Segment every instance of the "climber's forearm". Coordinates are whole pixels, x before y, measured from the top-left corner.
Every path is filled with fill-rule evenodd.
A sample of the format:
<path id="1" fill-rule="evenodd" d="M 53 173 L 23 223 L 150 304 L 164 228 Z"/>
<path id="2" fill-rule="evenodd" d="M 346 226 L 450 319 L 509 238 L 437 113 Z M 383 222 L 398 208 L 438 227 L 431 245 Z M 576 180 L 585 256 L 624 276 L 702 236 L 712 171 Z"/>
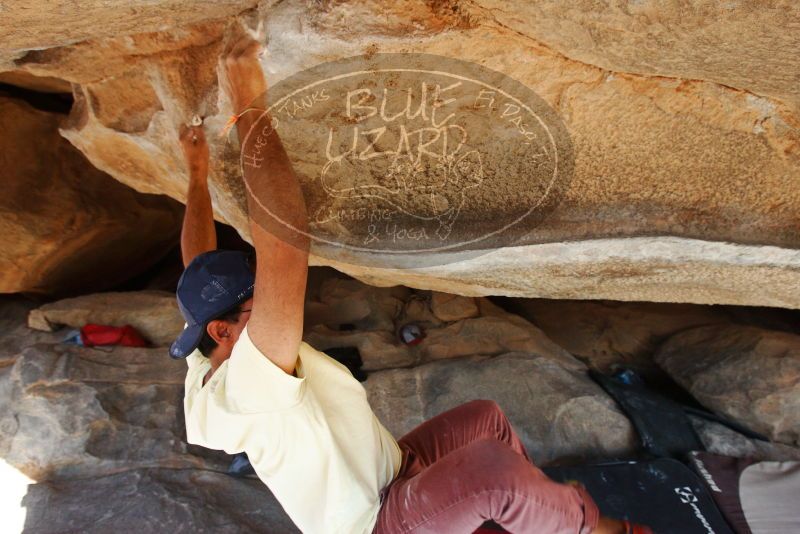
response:
<path id="1" fill-rule="evenodd" d="M 198 255 L 217 248 L 216 232 L 214 224 L 213 211 L 207 178 L 208 170 L 202 167 L 191 169 L 189 185 L 181 235 L 181 250 L 184 266 L 186 266 Z"/>
<path id="2" fill-rule="evenodd" d="M 303 234 L 308 231 L 308 218 L 302 190 L 291 163 L 277 132 L 271 128 L 269 118 L 259 111 L 253 111 L 242 116 L 237 123 L 237 127 L 242 153 L 240 158 L 247 190 L 250 210 L 251 224 L 260 224 L 262 228 L 284 238 L 300 249 L 307 249 L 308 243 Z"/>
<path id="3" fill-rule="evenodd" d="M 204 252 L 215 250 L 217 246 L 213 215 L 213 209 L 208 186 L 209 152 L 202 121 L 197 117 L 199 124 L 181 126 L 180 141 L 189 172 L 189 181 L 184 218 L 181 234 L 181 250 L 183 263 L 186 267 L 195 257 Z"/>
<path id="4" fill-rule="evenodd" d="M 261 45 L 253 39 L 244 36 L 234 43 L 224 61 L 228 88 L 232 106 L 237 117 L 236 128 L 240 143 L 241 161 L 250 210 L 251 225 L 258 224 L 265 231 L 301 250 L 307 250 L 308 245 L 305 235 L 307 227 L 307 214 L 301 189 L 277 132 L 272 129 L 270 120 L 266 113 L 268 107 L 267 84 L 259 61 Z M 254 244 L 259 252 L 254 232 Z"/>

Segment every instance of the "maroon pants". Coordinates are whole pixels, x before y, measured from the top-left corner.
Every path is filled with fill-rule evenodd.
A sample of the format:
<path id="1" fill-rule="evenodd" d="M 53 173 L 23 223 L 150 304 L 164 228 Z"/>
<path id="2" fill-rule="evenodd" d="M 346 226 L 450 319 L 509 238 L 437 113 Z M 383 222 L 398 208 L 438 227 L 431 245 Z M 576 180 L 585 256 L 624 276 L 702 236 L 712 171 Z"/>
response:
<path id="1" fill-rule="evenodd" d="M 443 413 L 420 425 L 398 441 L 404 456 L 399 474 L 381 493 L 381 506 L 374 534 L 422 533 L 441 534 L 471 534 L 490 518 L 510 533 L 561 534 L 589 534 L 597 525 L 599 514 L 595 503 L 583 488 L 554 482 L 533 464 L 500 407 L 493 401 L 475 400 Z"/>

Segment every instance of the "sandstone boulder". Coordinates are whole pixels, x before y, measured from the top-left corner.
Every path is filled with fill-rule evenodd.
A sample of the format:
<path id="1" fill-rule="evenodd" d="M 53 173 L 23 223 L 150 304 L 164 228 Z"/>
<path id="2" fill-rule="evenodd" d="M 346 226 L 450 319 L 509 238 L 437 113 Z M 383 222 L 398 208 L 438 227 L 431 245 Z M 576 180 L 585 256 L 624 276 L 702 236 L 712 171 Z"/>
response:
<path id="1" fill-rule="evenodd" d="M 722 424 L 695 417 L 690 416 L 690 420 L 699 438 L 707 451 L 717 454 L 742 458 L 747 457 L 767 461 L 787 461 L 800 460 L 800 449 L 785 444 L 750 438 Z"/>
<path id="2" fill-rule="evenodd" d="M 607 1 L 572 9 L 555 0 L 548 0 L 522 5 L 504 0 L 481 0 L 473 4 L 429 5 L 414 1 L 388 7 L 376 1 L 312 6 L 302 5 L 272 13 L 294 20 L 305 14 L 312 29 L 297 29 L 280 43 L 287 44 L 304 32 L 313 37 L 324 31 L 358 40 L 360 31 L 384 39 L 403 36 L 411 32 L 427 37 L 453 28 L 475 30 L 477 26 L 495 21 L 498 28 L 504 27 L 576 61 L 612 71 L 709 81 L 795 103 L 800 99 L 796 86 L 786 73 L 798 70 L 797 58 L 790 52 L 797 46 L 797 36 L 791 32 L 774 32 L 777 27 L 792 27 L 799 17 L 795 4 L 786 2 L 754 11 L 745 5 L 705 2 L 684 6 L 645 1 L 616 10 Z M 189 5 L 162 0 L 142 6 L 133 13 L 125 4 L 94 1 L 83 3 L 81 11 L 65 1 L 55 2 L 50 9 L 42 9 L 35 1 L 27 0 L 8 5 L 0 29 L 6 37 L 1 48 L 7 61 L 22 57 L 29 50 L 62 47 L 92 39 L 159 31 L 209 20 L 223 20 L 257 4 L 252 0 L 244 0 L 221 3 L 206 0 Z M 263 2 L 265 9 L 270 10 L 275 2 Z M 381 8 L 385 11 L 383 19 L 375 16 Z M 354 26 L 351 20 L 357 20 L 364 26 Z M 276 25 L 290 22 L 282 19 Z"/>
<path id="3" fill-rule="evenodd" d="M 437 360 L 479 355 L 497 355 L 516 351 L 534 354 L 544 354 L 570 364 L 574 363 L 573 358 L 527 320 L 503 310 L 486 299 L 475 299 L 424 291 L 413 291 L 406 288 L 375 288 L 354 280 L 328 278 L 320 287 L 320 296 L 306 305 L 313 309 L 317 324 L 308 324 L 303 339 L 320 350 L 338 347 L 354 346 L 358 348 L 366 371 L 410 366 Z M 400 341 L 397 332 L 404 324 L 418 324 L 426 335 L 418 345 L 406 345 Z"/>
<path id="4" fill-rule="evenodd" d="M 164 349 L 109 348 L 95 349 L 59 344 L 60 334 L 25 329 L 24 322 L 32 305 L 13 300 L 3 303 L 0 326 L 4 326 L 2 362 L 0 369 L 0 395 L 8 410 L 0 416 L 0 454 L 7 462 L 35 480 L 60 480 L 78 477 L 102 477 L 118 471 L 151 468 L 224 470 L 227 460 L 223 454 L 185 444 L 181 398 L 186 363 L 170 359 Z M 397 437 L 432 415 L 473 398 L 493 398 L 502 404 L 522 432 L 527 446 L 543 461 L 571 456 L 614 455 L 633 450 L 631 426 L 610 400 L 585 374 L 587 368 L 522 319 L 478 298 L 479 316 L 431 326 L 424 360 L 445 359 L 441 362 L 411 368 L 370 373 L 366 385 L 375 411 Z M 404 288 L 380 289 L 336 278 L 324 283 L 319 293 L 333 310 L 348 309 L 348 296 L 370 304 L 375 311 L 372 325 L 391 324 L 390 311 L 396 306 L 411 310 L 411 319 L 435 318 L 424 295 Z M 356 339 L 361 335 L 394 335 L 391 328 L 342 332 Z M 92 304 L 93 313 L 109 313 L 100 305 L 107 301 L 89 298 L 84 301 Z M 405 353 L 404 365 L 414 365 L 419 355 Z M 394 338 L 384 341 L 384 347 L 394 344 Z M 501 356 L 486 356 L 503 349 Z M 482 331 L 491 341 L 480 340 Z M 4 343 L 13 336 L 17 344 Z"/>
<path id="5" fill-rule="evenodd" d="M 23 101 L 0 96 L 0 128 L 4 133 L 0 148 L 0 154 L 4 175 L 4 192 L 0 200 L 0 231 L 6 238 L 0 253 L 0 292 L 26 292 L 65 295 L 82 291 L 107 289 L 140 273 L 160 260 L 177 241 L 181 214 L 180 205 L 165 197 L 138 193 L 93 167 L 82 154 L 60 136 L 58 129 L 61 115 L 35 109 Z"/>
<path id="6" fill-rule="evenodd" d="M 478 306 L 473 298 L 433 291 L 431 295 L 431 309 L 434 315 L 441 320 L 446 322 L 475 317 L 479 315 L 479 310 Z"/>
<path id="7" fill-rule="evenodd" d="M 27 348 L 44 344 L 52 345 L 62 340 L 64 334 L 33 330 L 26 326 L 25 317 L 38 306 L 35 302 L 20 296 L 3 295 L 0 299 L 0 342 L 0 368 L 4 368 L 13 363 L 18 354 Z"/>
<path id="8" fill-rule="evenodd" d="M 796 72 L 796 32 L 774 31 L 797 23 L 800 11 L 794 3 L 756 11 L 744 5 L 707 2 L 686 8 L 647 2 L 620 9 L 599 5 L 575 11 L 554 0 L 523 7 L 505 0 L 442 4 L 413 0 L 390 6 L 374 1 L 329 3 L 265 2 L 243 16 L 252 27 L 263 19 L 269 47 L 262 64 L 272 87 L 291 75 L 322 62 L 360 54 L 426 52 L 482 65 L 515 78 L 539 96 L 564 123 L 574 149 L 574 170 L 557 206 L 514 246 L 476 245 L 484 254 L 462 263 L 441 262 L 428 269 L 378 269 L 371 253 L 315 245 L 313 260 L 383 286 L 398 284 L 475 296 L 488 295 L 737 304 L 800 307 L 796 221 L 800 200 L 800 189 L 786 184 L 800 169 Z M 141 192 L 161 192 L 182 201 L 186 191 L 186 171 L 176 139 L 179 124 L 199 112 L 211 132 L 219 131 L 231 112 L 227 96 L 219 88 L 216 65 L 236 13 L 253 6 L 251 1 L 192 9 L 157 1 L 133 14 L 118 5 L 92 5 L 88 13 L 59 3 L 59 25 L 50 24 L 53 13 L 14 7 L 1 22 L 9 35 L 0 68 L 75 83 L 76 104 L 63 133 L 94 165 Z M 225 139 L 213 137 L 211 189 L 217 217 L 247 235 L 244 195 L 234 162 L 226 160 Z M 489 183 L 484 196 L 461 214 L 466 225 L 494 220 L 515 197 Z M 305 151 L 290 149 L 309 196 L 320 194 L 320 186 L 304 173 Z"/>
<path id="9" fill-rule="evenodd" d="M 235 479 L 223 474 L 229 460 L 223 453 L 186 445 L 181 401 L 185 362 L 171 360 L 163 349 L 116 348 L 100 350 L 58 344 L 60 334 L 25 329 L 25 319 L 32 305 L 23 301 L 6 299 L 0 307 L 0 346 L 8 348 L 0 353 L 0 402 L 9 408 L 0 415 L 0 456 L 9 464 L 37 482 L 28 486 L 21 504 L 26 507 L 25 530 L 34 531 L 124 530 L 134 523 L 138 529 L 189 531 L 211 528 L 224 532 L 296 532 L 275 499 L 260 481 Z M 614 407 L 612 401 L 585 376 L 585 367 L 566 353 L 541 349 L 544 355 L 511 353 L 494 358 L 471 357 L 397 370 L 374 372 L 365 384 L 376 413 L 398 437 L 411 426 L 454 405 L 475 398 L 494 398 L 501 403 L 521 432 L 529 451 L 543 462 L 575 456 L 580 458 L 629 453 L 634 447 L 630 424 Z M 359 287 L 359 283 L 332 284 L 324 293 L 332 309 L 347 309 L 346 300 L 329 297 L 346 287 L 380 311 L 405 291 L 408 299 L 414 293 L 401 287 L 392 290 Z M 441 325 L 502 317 L 505 312 L 478 300 L 482 315 Z M 422 305 L 411 316 L 434 316 Z M 5 343 L 13 336 L 17 344 Z"/>
<path id="10" fill-rule="evenodd" d="M 222 453 L 186 445 L 181 402 L 185 363 L 171 360 L 164 349 L 89 349 L 58 344 L 62 333 L 29 330 L 24 323 L 34 305 L 17 297 L 0 299 L 0 403 L 8 408 L 0 414 L 0 458 L 36 481 L 22 490 L 26 532 L 116 531 L 137 530 L 191 532 L 210 529 L 223 532 L 297 532 L 268 489 L 256 478 L 234 479 L 224 474 L 230 458 Z M 445 359 L 412 367 L 371 372 L 364 384 L 373 410 L 397 438 L 424 420 L 464 402 L 477 398 L 494 399 L 505 410 L 530 453 L 539 464 L 628 457 L 639 449 L 630 421 L 586 374 L 586 367 L 521 318 L 505 312 L 484 299 L 476 299 L 479 316 L 450 322 L 439 321 L 431 311 L 425 293 L 402 288 L 370 288 L 347 280 L 323 283 L 312 299 L 332 330 L 343 320 L 355 327 L 354 335 L 394 335 L 390 328 L 397 309 L 443 333 L 455 326 L 483 320 L 487 329 L 503 328 L 503 323 L 529 333 L 519 338 L 538 343 L 528 352 L 508 352 L 495 356 L 471 356 Z M 714 452 L 776 460 L 800 458 L 797 447 L 750 440 L 719 425 L 694 420 L 702 441 Z M 348 298 L 355 295 L 374 316 L 370 320 Z M 782 388 L 781 376 L 763 377 Z M 457 340 L 453 333 L 441 339 Z"/>
<path id="11" fill-rule="evenodd" d="M 128 532 L 132 530 L 143 532 L 167 532 L 186 533 L 204 531 L 227 533 L 295 533 L 299 532 L 265 485 L 256 479 L 235 479 L 223 473 L 197 469 L 142 468 L 100 476 L 53 481 L 30 485 L 21 503 L 27 510 L 24 528 L 26 532 Z"/>
<path id="12" fill-rule="evenodd" d="M 44 344 L 26 348 L 2 369 L 0 391 L 6 409 L 0 418 L 0 455 L 9 463 L 35 480 L 102 474 L 124 469 L 157 466 L 173 468 L 208 467 L 223 468 L 222 464 L 193 455 L 184 437 L 182 397 L 185 363 L 171 360 L 164 349 L 137 349 L 116 347 L 111 351 Z"/>
<path id="13" fill-rule="evenodd" d="M 144 349 L 119 347 L 90 349 L 58 343 L 63 333 L 38 332 L 25 327 L 25 318 L 32 305 L 28 302 L 5 298 L 0 303 L 0 403 L 7 408 L 0 414 L 0 456 L 9 464 L 37 481 L 79 476 L 93 476 L 142 467 L 224 469 L 227 465 L 225 455 L 186 444 L 182 405 L 183 385 L 186 363 L 170 359 L 165 349 Z"/>
<path id="14" fill-rule="evenodd" d="M 117 326 L 132 325 L 154 345 L 167 346 L 173 342 L 184 327 L 184 320 L 180 314 L 174 294 L 161 291 L 137 291 L 135 292 L 113 292 L 92 294 L 61 300 L 46 304 L 31 311 L 28 316 L 28 327 L 39 330 L 51 331 L 63 325 L 79 328 L 88 323 Z"/>
<path id="15" fill-rule="evenodd" d="M 795 445 L 800 444 L 800 335 L 737 325 L 702 326 L 674 335 L 660 346 L 655 356 L 656 362 L 703 405 L 779 442 Z"/>
<path id="16" fill-rule="evenodd" d="M 395 369 L 372 373 L 365 384 L 371 406 L 380 420 L 396 437 L 400 437 L 427 419 L 470 400 L 487 399 L 496 401 L 505 412 L 533 459 L 541 465 L 559 460 L 581 460 L 626 456 L 636 451 L 636 439 L 633 428 L 626 416 L 621 413 L 610 398 L 586 375 L 584 366 L 575 360 L 569 365 L 545 355 L 510 353 L 490 358 L 473 357 L 431 363 L 408 369 Z"/>
<path id="17" fill-rule="evenodd" d="M 595 369 L 606 372 L 615 364 L 631 365 L 644 372 L 657 368 L 652 356 L 659 344 L 674 333 L 697 326 L 727 322 L 731 317 L 725 308 L 682 304 L 636 303 L 606 301 L 546 300 L 542 299 L 503 299 L 501 303 L 542 329 L 548 337 Z"/>
<path id="18" fill-rule="evenodd" d="M 33 304 L 22 299 L 5 297 L 0 302 L 0 402 L 5 408 L 0 417 L 0 454 L 5 482 L 12 484 L 11 474 L 16 475 L 15 486 L 6 488 L 9 498 L 21 496 L 21 501 L 10 501 L 4 510 L 24 506 L 20 522 L 25 532 L 152 531 L 194 532 L 205 529 L 223 532 L 298 532 L 265 485 L 255 478 L 235 479 L 224 473 L 230 459 L 224 453 L 186 445 L 182 404 L 185 362 L 171 360 L 164 349 L 90 349 L 60 345 L 62 334 L 29 330 L 24 321 Z M 34 480 L 27 487 L 23 474 Z"/>
<path id="19" fill-rule="evenodd" d="M 522 33 L 536 38 L 569 57 L 610 70 L 643 74 L 657 74 L 669 77 L 712 81 L 754 93 L 773 96 L 797 106 L 800 101 L 798 87 L 790 83 L 782 67 L 791 64 L 790 70 L 798 71 L 797 58 L 789 58 L 774 52 L 785 46 L 792 48 L 798 44 L 798 36 L 790 32 L 776 34 L 768 29 L 784 21 L 797 21 L 800 16 L 794 4 L 775 4 L 766 9 L 751 10 L 740 4 L 723 4 L 707 1 L 684 5 L 650 1 L 639 2 L 621 9 L 613 9 L 613 3 L 604 1 L 571 9 L 556 0 L 547 0 L 530 4 L 514 4 L 518 8 L 513 11 L 503 9 L 506 0 L 489 0 L 482 2 L 499 21 Z M 757 38 L 769 32 L 774 47 Z"/>
<path id="20" fill-rule="evenodd" d="M 402 315 L 413 292 L 407 288 L 401 287 L 380 288 L 367 285 L 355 280 L 330 276 L 322 282 L 317 296 L 312 297 L 312 303 L 319 303 L 324 311 L 318 314 L 316 322 L 338 328 L 342 325 L 349 325 L 358 330 L 390 330 L 394 328 L 396 319 Z M 421 318 L 414 315 L 414 319 Z"/>
<path id="21" fill-rule="evenodd" d="M 543 331 L 549 338 L 596 370 L 607 372 L 616 364 L 635 367 L 638 372 L 655 378 L 662 373 L 652 358 L 659 345 L 673 334 L 698 326 L 735 323 L 775 330 L 792 331 L 796 329 L 798 315 L 792 310 L 774 308 L 731 306 L 709 306 L 673 303 L 563 300 L 495 298 L 494 302 L 528 320 Z"/>

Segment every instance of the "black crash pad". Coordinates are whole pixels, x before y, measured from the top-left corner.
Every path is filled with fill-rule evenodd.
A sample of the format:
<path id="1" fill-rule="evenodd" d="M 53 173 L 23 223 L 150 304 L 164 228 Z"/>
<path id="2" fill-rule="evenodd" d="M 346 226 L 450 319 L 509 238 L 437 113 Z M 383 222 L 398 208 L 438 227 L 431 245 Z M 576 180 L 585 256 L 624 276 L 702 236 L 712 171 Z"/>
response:
<path id="1" fill-rule="evenodd" d="M 655 460 L 622 462 L 568 467 L 551 467 L 543 469 L 548 476 L 560 482 L 575 480 L 583 484 L 596 502 L 602 515 L 619 519 L 625 519 L 652 527 L 655 534 L 733 534 L 706 489 L 704 484 L 693 471 L 677 460 L 663 458 Z"/>

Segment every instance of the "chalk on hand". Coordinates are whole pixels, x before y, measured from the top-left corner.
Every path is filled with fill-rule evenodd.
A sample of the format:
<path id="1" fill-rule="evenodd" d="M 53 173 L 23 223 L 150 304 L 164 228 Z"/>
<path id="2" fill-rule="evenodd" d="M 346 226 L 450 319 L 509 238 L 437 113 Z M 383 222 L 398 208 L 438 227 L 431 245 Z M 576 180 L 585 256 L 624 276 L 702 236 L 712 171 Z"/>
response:
<path id="1" fill-rule="evenodd" d="M 240 20 L 240 25 L 243 31 L 253 39 L 260 44 L 258 56 L 262 60 L 271 58 L 267 45 L 267 39 L 266 28 L 264 20 L 260 20 L 256 28 L 254 29 L 248 26 L 244 21 Z M 272 73 L 273 69 L 268 66 L 268 70 Z"/>
<path id="2" fill-rule="evenodd" d="M 193 116 L 191 120 L 191 125 L 194 126 L 199 126 L 203 124 L 203 120 L 199 115 L 195 114 Z"/>
<path id="3" fill-rule="evenodd" d="M 263 19 L 259 21 L 256 28 L 254 29 L 250 27 L 244 21 L 240 19 L 240 25 L 243 31 L 254 40 L 262 44 L 263 45 L 266 40 L 266 30 Z"/>

